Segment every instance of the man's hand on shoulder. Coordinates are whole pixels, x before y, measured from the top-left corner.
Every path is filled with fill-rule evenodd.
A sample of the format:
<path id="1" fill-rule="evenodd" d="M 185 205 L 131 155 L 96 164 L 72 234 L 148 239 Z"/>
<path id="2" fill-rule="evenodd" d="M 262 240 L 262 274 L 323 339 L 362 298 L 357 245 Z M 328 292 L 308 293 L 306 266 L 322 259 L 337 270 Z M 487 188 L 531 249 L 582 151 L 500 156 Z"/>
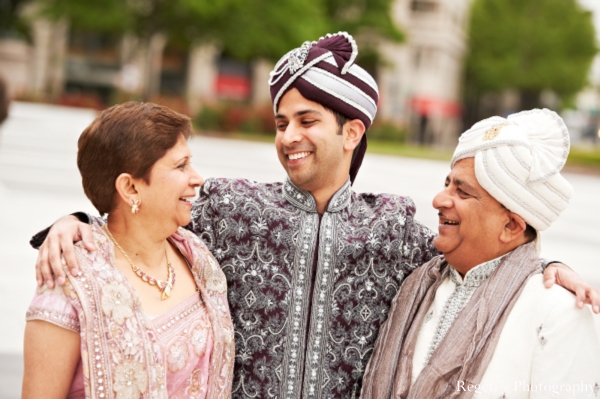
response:
<path id="1" fill-rule="evenodd" d="M 548 265 L 544 273 L 544 284 L 546 288 L 552 287 L 555 283 L 564 288 L 570 291 L 576 295 L 577 307 L 581 310 L 584 306 L 584 304 L 590 304 L 594 313 L 600 313 L 600 293 L 597 289 L 586 282 L 570 268 L 564 264 L 555 262 Z"/>
<path id="2" fill-rule="evenodd" d="M 82 241 L 86 249 L 90 251 L 96 250 L 93 240 L 91 226 L 85 223 L 80 222 L 75 216 L 71 215 L 61 218 L 52 226 L 45 240 L 39 249 L 38 257 L 36 263 L 36 279 L 39 287 L 45 283 L 49 288 L 54 288 L 54 277 L 59 285 L 64 285 L 66 276 L 63 269 L 64 261 L 72 275 L 77 276 L 79 272 L 78 265 L 74 252 L 73 244 L 78 241 Z"/>

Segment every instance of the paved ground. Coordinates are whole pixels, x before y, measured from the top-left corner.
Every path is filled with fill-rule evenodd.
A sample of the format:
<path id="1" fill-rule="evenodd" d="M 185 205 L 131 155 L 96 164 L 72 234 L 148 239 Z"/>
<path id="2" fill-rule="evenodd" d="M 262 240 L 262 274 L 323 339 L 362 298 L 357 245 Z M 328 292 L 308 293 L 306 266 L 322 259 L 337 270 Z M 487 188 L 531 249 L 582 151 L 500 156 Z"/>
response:
<path id="1" fill-rule="evenodd" d="M 94 211 L 83 194 L 75 162 L 77 137 L 95 115 L 90 111 L 21 103 L 14 103 L 11 109 L 11 116 L 0 130 L 0 276 L 0 339 L 0 399 L 19 398 L 22 375 L 22 337 L 25 324 L 24 315 L 35 288 L 34 267 L 36 252 L 28 246 L 28 239 L 36 231 L 48 225 L 61 215 L 77 210 Z M 567 178 L 575 187 L 575 194 L 570 206 L 561 217 L 543 236 L 543 256 L 563 260 L 594 285 L 600 286 L 600 177 L 568 174 Z M 443 162 L 418 160 L 368 154 L 355 185 L 357 191 L 389 192 L 410 195 L 417 204 L 417 219 L 434 228 L 437 220 L 430 201 L 441 188 L 449 166 Z M 285 176 L 276 156 L 272 145 L 211 138 L 193 138 L 190 143 L 194 156 L 193 163 L 203 176 L 244 177 L 260 181 L 278 181 Z"/>

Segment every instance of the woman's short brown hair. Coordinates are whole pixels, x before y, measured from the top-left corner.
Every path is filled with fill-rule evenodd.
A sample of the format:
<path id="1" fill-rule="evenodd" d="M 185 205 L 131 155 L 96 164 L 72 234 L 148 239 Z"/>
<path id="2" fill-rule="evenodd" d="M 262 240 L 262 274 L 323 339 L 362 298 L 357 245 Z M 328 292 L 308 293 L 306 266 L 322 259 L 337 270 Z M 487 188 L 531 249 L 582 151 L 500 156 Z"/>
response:
<path id="1" fill-rule="evenodd" d="M 174 146 L 182 134 L 186 139 L 192 134 L 190 118 L 163 106 L 151 103 L 128 102 L 105 109 L 84 131 L 78 141 L 77 165 L 81 174 L 84 192 L 101 215 L 108 213 L 114 209 L 116 196 L 115 181 L 120 174 L 129 173 L 135 178 L 142 178 L 148 183 L 152 166 Z"/>

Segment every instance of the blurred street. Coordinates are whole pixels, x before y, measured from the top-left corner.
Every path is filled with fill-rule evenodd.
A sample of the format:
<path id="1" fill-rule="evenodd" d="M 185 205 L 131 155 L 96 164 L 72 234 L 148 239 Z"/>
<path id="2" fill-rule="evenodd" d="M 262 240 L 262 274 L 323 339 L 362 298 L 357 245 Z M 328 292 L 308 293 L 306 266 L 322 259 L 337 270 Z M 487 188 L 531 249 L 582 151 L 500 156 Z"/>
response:
<path id="1" fill-rule="evenodd" d="M 25 312 L 35 289 L 34 266 L 37 252 L 30 248 L 28 242 L 31 235 L 65 214 L 79 210 L 95 213 L 83 194 L 75 161 L 78 136 L 96 115 L 93 111 L 47 105 L 13 102 L 8 119 L 0 130 L 0 272 L 4 276 L 0 280 L 0 399 L 19 398 L 23 366 L 21 359 Z M 548 231 L 543 233 L 543 257 L 564 261 L 595 286 L 600 286 L 600 176 L 564 174 L 576 190 L 571 205 Z M 355 187 L 357 191 L 390 192 L 412 196 L 418 206 L 417 219 L 435 229 L 437 216 L 431 206 L 431 199 L 442 187 L 449 166 L 444 162 L 431 161 L 369 154 L 365 159 Z M 285 176 L 271 144 L 202 137 L 190 139 L 194 165 L 204 177 L 243 177 L 265 182 L 282 180 Z"/>

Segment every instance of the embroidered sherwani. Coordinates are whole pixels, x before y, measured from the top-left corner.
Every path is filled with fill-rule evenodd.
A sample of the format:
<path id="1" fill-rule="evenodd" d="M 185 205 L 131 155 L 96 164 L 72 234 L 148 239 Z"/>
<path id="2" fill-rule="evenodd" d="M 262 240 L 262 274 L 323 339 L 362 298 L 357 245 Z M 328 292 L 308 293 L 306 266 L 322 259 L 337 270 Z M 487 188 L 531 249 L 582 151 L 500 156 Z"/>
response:
<path id="1" fill-rule="evenodd" d="M 542 274 L 536 274 L 529 279 L 511 311 L 503 328 L 490 362 L 481 380 L 476 382 L 460 381 L 455 390 L 464 391 L 469 389 L 476 393 L 476 398 L 503 399 L 518 399 L 560 397 L 600 397 L 600 317 L 592 313 L 588 306 L 581 311 L 575 307 L 572 294 L 556 285 L 549 289 L 544 287 Z M 473 268 L 463 277 L 452 267 L 448 276 L 437 289 L 434 300 L 420 329 L 414 352 L 411 378 L 414 383 L 430 357 L 452 325 L 458 314 L 467 304 L 475 291 L 497 268 L 502 258 L 498 258 Z"/>
<path id="2" fill-rule="evenodd" d="M 233 391 L 233 398 L 358 398 L 362 377 L 381 324 L 386 319 L 390 304 L 406 275 L 436 254 L 432 242 L 435 234 L 412 219 L 416 209 L 410 199 L 388 194 L 359 194 L 352 192 L 349 181 L 332 197 L 323 215 L 319 215 L 312 195 L 294 186 L 289 180 L 284 183 L 261 184 L 239 179 L 208 179 L 203 188 L 200 198 L 193 210 L 193 229 L 203 240 L 220 263 L 228 283 L 228 298 L 234 324 L 236 351 Z"/>

